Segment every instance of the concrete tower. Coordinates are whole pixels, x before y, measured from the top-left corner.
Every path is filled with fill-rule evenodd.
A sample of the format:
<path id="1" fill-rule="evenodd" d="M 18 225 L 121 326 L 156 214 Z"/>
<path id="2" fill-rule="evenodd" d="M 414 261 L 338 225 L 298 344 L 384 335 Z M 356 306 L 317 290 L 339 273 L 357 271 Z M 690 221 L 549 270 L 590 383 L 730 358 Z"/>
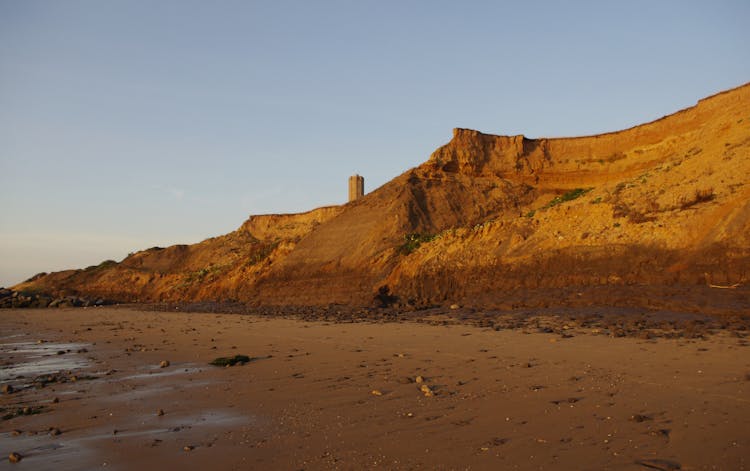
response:
<path id="1" fill-rule="evenodd" d="M 364 196 L 364 178 L 359 175 L 354 175 L 349 178 L 349 202 L 353 201 L 363 196 Z"/>

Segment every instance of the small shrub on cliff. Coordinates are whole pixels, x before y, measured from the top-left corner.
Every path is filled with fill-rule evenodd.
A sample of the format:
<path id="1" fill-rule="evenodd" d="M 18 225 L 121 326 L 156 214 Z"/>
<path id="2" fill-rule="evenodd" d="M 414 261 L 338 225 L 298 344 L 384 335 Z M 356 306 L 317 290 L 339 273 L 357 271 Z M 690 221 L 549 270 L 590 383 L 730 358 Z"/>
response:
<path id="1" fill-rule="evenodd" d="M 258 251 L 251 255 L 250 260 L 250 264 L 254 265 L 268 258 L 278 246 L 280 242 L 275 242 L 264 246 Z"/>
<path id="2" fill-rule="evenodd" d="M 545 204 L 544 209 L 550 208 L 565 202 L 571 201 L 576 199 L 584 195 L 592 190 L 594 188 L 589 188 L 585 189 L 581 188 L 576 188 L 578 189 L 571 190 L 563 194 L 564 195 L 557 196 L 546 205 Z"/>
<path id="3" fill-rule="evenodd" d="M 404 242 L 400 247 L 399 245 L 398 251 L 400 254 L 407 255 L 411 253 L 421 246 L 423 243 L 427 243 L 435 239 L 435 235 L 414 233 L 404 235 Z"/>

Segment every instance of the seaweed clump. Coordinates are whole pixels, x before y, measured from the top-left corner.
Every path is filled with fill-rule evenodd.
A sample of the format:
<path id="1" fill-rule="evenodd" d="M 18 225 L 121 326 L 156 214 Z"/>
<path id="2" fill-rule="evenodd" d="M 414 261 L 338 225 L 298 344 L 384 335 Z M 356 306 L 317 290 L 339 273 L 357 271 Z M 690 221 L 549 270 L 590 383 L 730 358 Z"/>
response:
<path id="1" fill-rule="evenodd" d="M 235 355 L 231 357 L 219 357 L 210 362 L 211 365 L 223 367 L 232 366 L 239 364 L 243 365 L 252 361 L 255 359 L 250 357 L 246 355 Z"/>

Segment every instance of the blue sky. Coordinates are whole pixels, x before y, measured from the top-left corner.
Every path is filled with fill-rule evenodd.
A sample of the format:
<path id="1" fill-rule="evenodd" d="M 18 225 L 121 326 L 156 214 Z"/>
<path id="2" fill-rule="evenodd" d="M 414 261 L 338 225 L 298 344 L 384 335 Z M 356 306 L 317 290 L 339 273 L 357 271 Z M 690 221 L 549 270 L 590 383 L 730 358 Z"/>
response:
<path id="1" fill-rule="evenodd" d="M 152 246 L 195 242 L 236 229 L 251 213 L 295 212 L 346 201 L 348 175 L 364 174 L 368 191 L 427 159 L 433 150 L 450 139 L 453 127 L 466 127 L 497 134 L 524 134 L 530 137 L 582 135 L 621 129 L 691 106 L 697 99 L 750 81 L 750 1 L 530 1 L 526 2 L 368 1 L 78 1 L 0 0 L 0 285 L 12 285 L 38 272 L 85 266 Z"/>

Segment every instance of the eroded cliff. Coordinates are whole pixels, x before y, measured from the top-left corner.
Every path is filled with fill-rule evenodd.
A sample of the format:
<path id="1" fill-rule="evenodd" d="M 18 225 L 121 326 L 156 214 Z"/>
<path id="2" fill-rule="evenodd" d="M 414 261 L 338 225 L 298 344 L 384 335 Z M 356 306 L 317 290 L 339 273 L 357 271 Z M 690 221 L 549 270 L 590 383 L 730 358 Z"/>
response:
<path id="1" fill-rule="evenodd" d="M 355 202 L 296 215 L 251 216 L 237 231 L 190 246 L 148 249 L 116 263 L 45 275 L 15 288 L 103 296 L 124 301 L 235 300 L 257 304 L 325 305 L 331 303 L 362 305 L 383 301 L 416 306 L 447 302 L 487 306 L 500 303 L 510 292 L 581 287 L 644 285 L 654 286 L 745 285 L 750 275 L 750 84 L 701 100 L 697 105 L 655 121 L 619 132 L 574 138 L 529 139 L 523 136 L 498 136 L 457 128 L 451 141 L 435 151 L 429 159 Z"/>

